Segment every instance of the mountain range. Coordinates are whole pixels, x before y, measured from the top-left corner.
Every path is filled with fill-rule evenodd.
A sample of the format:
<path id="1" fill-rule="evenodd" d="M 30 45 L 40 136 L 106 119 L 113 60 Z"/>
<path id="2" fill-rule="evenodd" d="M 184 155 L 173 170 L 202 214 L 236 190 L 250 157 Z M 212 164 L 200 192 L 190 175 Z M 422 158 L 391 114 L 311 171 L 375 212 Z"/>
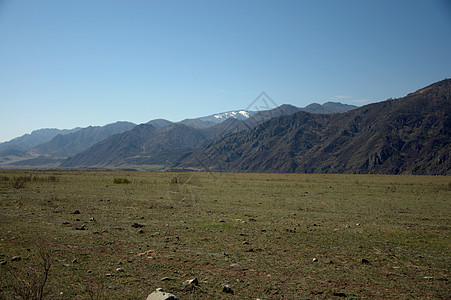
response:
<path id="1" fill-rule="evenodd" d="M 340 114 L 312 114 L 301 111 L 291 115 L 274 118 L 249 131 L 230 134 L 198 150 L 189 156 L 178 162 L 177 167 L 200 170 L 246 172 L 334 173 L 391 174 L 432 174 L 451 175 L 451 80 L 443 80 L 399 99 L 393 99 L 368 105 Z"/>
<path id="2" fill-rule="evenodd" d="M 287 105 L 264 111 L 237 110 L 176 122 L 161 119 L 157 119 L 138 125 L 127 122 L 119 122 L 100 127 L 79 128 L 63 131 L 42 129 L 0 145 L 0 168 L 79 169 L 131 169 L 251 172 L 347 173 L 380 174 L 430 174 L 451 175 L 451 160 L 450 156 L 451 126 L 451 80 L 445 79 L 398 99 L 392 99 L 360 107 L 333 102 L 322 104 L 311 104 L 303 108 Z M 45 138 L 38 141 L 37 135 L 46 132 Z"/>

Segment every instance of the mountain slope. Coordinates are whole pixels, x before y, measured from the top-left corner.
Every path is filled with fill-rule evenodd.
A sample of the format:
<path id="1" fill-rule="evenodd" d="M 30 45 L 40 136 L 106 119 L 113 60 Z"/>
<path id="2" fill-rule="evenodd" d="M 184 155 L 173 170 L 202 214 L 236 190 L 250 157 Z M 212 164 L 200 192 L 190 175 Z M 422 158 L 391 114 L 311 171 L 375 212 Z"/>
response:
<path id="1" fill-rule="evenodd" d="M 79 128 L 75 128 L 73 129 L 66 129 L 62 130 L 58 129 L 41 129 L 33 131 L 31 134 L 26 134 L 3 143 L 0 143 L 0 153 L 6 150 L 17 150 L 26 151 L 40 144 L 45 143 L 49 141 L 53 138 L 58 135 L 63 135 L 72 133 L 81 129 Z"/>
<path id="2" fill-rule="evenodd" d="M 148 124 L 141 124 L 129 131 L 109 138 L 70 158 L 61 165 L 63 167 L 96 167 L 117 166 L 131 164 L 162 164 L 175 159 L 186 151 L 198 146 L 200 142 L 206 139 L 206 137 L 201 130 L 195 129 L 182 124 L 174 124 L 161 128 L 157 128 Z"/>
<path id="3" fill-rule="evenodd" d="M 67 157 L 80 152 L 112 135 L 124 132 L 130 130 L 137 125 L 129 122 L 118 122 L 102 126 L 98 126 L 94 127 L 90 126 L 73 133 L 65 135 L 58 135 L 48 142 L 37 146 L 29 151 L 35 154 L 49 156 Z"/>
<path id="4" fill-rule="evenodd" d="M 365 106 L 342 114 L 320 115 L 303 112 L 272 119 L 249 131 L 229 135 L 196 152 L 179 162 L 179 167 L 197 169 L 201 170 L 206 167 L 216 170 L 259 172 L 343 173 L 412 174 L 442 174 L 451 175 L 451 132 L 451 80 L 446 79 L 399 99 L 386 101 Z M 205 153 L 217 159 L 205 161 Z"/>
<path id="5" fill-rule="evenodd" d="M 255 113 L 253 117 L 243 120 L 231 118 L 215 125 L 203 128 L 194 128 L 181 123 L 175 123 L 165 127 L 157 128 L 148 124 L 144 124 L 137 126 L 131 130 L 109 138 L 68 159 L 60 166 L 73 168 L 84 167 L 116 167 L 124 165 L 163 165 L 167 167 L 171 166 L 175 161 L 190 154 L 196 149 L 209 142 L 211 142 L 223 135 L 232 132 L 247 130 L 256 126 L 262 122 L 274 117 L 295 112 L 300 110 L 294 106 L 284 105 L 272 110 Z"/>
<path id="6" fill-rule="evenodd" d="M 323 104 L 313 103 L 301 109 L 303 111 L 319 114 L 343 113 L 357 108 L 359 108 L 357 106 L 344 104 L 337 102 L 327 102 Z"/>

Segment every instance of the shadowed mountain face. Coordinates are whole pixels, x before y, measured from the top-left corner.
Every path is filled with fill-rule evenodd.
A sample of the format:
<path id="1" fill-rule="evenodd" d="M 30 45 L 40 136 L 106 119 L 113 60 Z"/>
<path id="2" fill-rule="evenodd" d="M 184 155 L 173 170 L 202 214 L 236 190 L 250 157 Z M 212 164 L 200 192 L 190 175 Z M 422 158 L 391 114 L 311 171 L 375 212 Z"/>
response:
<path id="1" fill-rule="evenodd" d="M 112 135 L 124 132 L 129 130 L 136 126 L 135 124 L 128 122 L 115 122 L 117 123 L 107 125 L 100 127 L 89 127 L 78 130 L 80 131 L 65 135 L 58 135 L 49 142 L 34 147 L 31 151 L 32 153 L 36 153 L 40 155 L 65 157 L 76 154 L 82 151 Z"/>
<path id="2" fill-rule="evenodd" d="M 137 126 L 131 130 L 109 138 L 70 158 L 66 161 L 62 163 L 61 167 L 68 167 L 72 168 L 83 167 L 115 167 L 123 165 L 159 165 L 170 166 L 177 160 L 190 154 L 196 149 L 201 147 L 227 133 L 248 130 L 271 118 L 299 111 L 295 106 L 284 105 L 274 109 L 256 113 L 249 119 L 241 120 L 230 118 L 218 124 L 206 127 L 194 128 L 181 123 L 175 123 L 165 127 L 157 128 L 148 124 L 144 124 Z"/>
<path id="3" fill-rule="evenodd" d="M 271 172 L 333 173 L 413 174 L 436 174 L 451 175 L 450 143 L 451 139 L 451 80 L 444 80 L 399 99 L 386 101 L 365 106 L 342 114 L 320 115 L 303 112 L 272 119 L 246 132 L 230 134 L 211 144 L 195 152 L 177 164 L 182 168 L 205 169 L 222 171 Z M 205 160 L 206 156 L 217 158 Z"/>
<path id="4" fill-rule="evenodd" d="M 26 134 L 22 136 L 6 142 L 0 144 L 0 155 L 3 155 L 3 151 L 8 151 L 15 150 L 26 151 L 36 146 L 49 141 L 53 138 L 58 135 L 63 135 L 72 133 L 81 129 L 79 127 L 74 129 L 67 129 L 63 130 L 57 129 L 41 129 L 33 131 L 31 134 Z"/>

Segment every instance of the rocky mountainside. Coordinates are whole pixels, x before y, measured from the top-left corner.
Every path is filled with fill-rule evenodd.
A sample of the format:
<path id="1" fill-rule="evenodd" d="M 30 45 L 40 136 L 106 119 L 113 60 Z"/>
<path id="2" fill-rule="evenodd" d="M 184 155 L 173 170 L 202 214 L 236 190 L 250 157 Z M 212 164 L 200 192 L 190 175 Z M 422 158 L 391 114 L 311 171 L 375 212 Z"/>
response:
<path id="1" fill-rule="evenodd" d="M 217 139 L 223 135 L 232 132 L 247 130 L 254 127 L 270 118 L 293 113 L 300 110 L 294 106 L 284 105 L 274 109 L 256 113 L 249 119 L 241 120 L 230 118 L 222 122 L 212 126 L 198 128 L 188 126 L 182 123 L 175 123 L 165 127 L 157 128 L 148 124 L 139 125 L 131 130 L 118 135 L 113 136 L 68 159 L 61 164 L 61 167 L 78 168 L 94 167 L 99 168 L 124 166 L 135 165 L 161 165 L 169 167 L 176 161 L 190 154 L 196 149 L 204 145 Z"/>
<path id="2" fill-rule="evenodd" d="M 73 129 L 62 129 L 64 130 L 56 129 L 42 129 L 36 130 L 29 134 L 26 134 L 22 136 L 18 137 L 6 142 L 0 143 L 0 153 L 3 153 L 5 151 L 19 150 L 20 151 L 27 151 L 36 146 L 40 144 L 45 143 L 49 141 L 53 138 L 58 135 L 63 135 L 72 133 L 77 131 L 82 128 L 75 128 Z"/>
<path id="3" fill-rule="evenodd" d="M 177 163 L 178 167 L 202 170 L 206 168 L 219 171 L 329 173 L 400 174 L 432 174 L 451 175 L 451 80 L 446 79 L 410 94 L 405 97 L 368 105 L 342 114 L 311 114 L 302 111 L 294 114 L 272 119 L 246 132 L 230 134 L 190 155 Z"/>
<path id="4" fill-rule="evenodd" d="M 112 135 L 127 131 L 137 125 L 129 122 L 118 122 L 102 126 L 90 127 L 79 129 L 74 132 L 66 134 L 58 134 L 48 142 L 38 145 L 27 151 L 15 151 L 3 152 L 0 156 L 0 166 L 7 167 L 50 167 L 54 168 L 58 167 L 61 162 L 69 156 L 74 155 L 99 142 Z"/>
<path id="5" fill-rule="evenodd" d="M 90 126 L 73 133 L 64 135 L 58 135 L 48 142 L 37 146 L 31 149 L 31 152 L 40 155 L 65 157 L 74 155 L 107 138 L 113 135 L 121 133 L 129 130 L 136 126 L 136 124 L 128 122 L 118 122 L 102 126 Z"/>

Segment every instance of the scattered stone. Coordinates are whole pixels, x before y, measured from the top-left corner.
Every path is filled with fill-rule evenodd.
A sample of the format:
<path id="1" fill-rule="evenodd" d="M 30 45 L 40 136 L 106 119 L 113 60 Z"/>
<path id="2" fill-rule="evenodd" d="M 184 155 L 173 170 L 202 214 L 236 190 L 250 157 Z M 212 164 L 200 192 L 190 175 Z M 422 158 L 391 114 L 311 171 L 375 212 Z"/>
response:
<path id="1" fill-rule="evenodd" d="M 238 263 L 232 263 L 230 266 L 230 267 L 235 268 L 239 268 L 242 266 Z"/>
<path id="2" fill-rule="evenodd" d="M 222 219 L 218 221 L 221 222 L 222 222 L 222 223 L 226 221 Z"/>
<path id="3" fill-rule="evenodd" d="M 92 222 L 93 221 L 95 221 L 94 217 L 92 217 L 88 220 Z"/>
<path id="4" fill-rule="evenodd" d="M 144 230 L 143 229 L 139 229 L 137 232 L 140 234 L 143 234 L 144 232 Z"/>
<path id="5" fill-rule="evenodd" d="M 356 226 L 360 226 L 362 224 L 358 223 L 357 222 Z"/>
<path id="6" fill-rule="evenodd" d="M 76 258 L 74 259 L 73 259 L 72 263 L 78 263 L 78 259 Z"/>
<path id="7" fill-rule="evenodd" d="M 175 279 L 168 277 L 164 277 L 159 280 L 161 281 L 170 281 Z"/>
<path id="8" fill-rule="evenodd" d="M 70 225 L 70 222 L 66 221 L 61 224 L 65 225 Z"/>
<path id="9" fill-rule="evenodd" d="M 347 295 L 343 292 L 334 292 L 333 295 L 339 297 L 347 297 Z"/>
<path id="10" fill-rule="evenodd" d="M 21 257 L 19 256 L 15 256 L 13 257 L 12 257 L 11 261 L 20 261 L 21 259 Z"/>
<path id="11" fill-rule="evenodd" d="M 106 276 L 104 277 L 110 277 L 114 276 L 110 273 L 108 273 L 104 275 Z"/>
<path id="12" fill-rule="evenodd" d="M 131 226 L 134 228 L 140 228 L 144 227 L 144 225 L 137 223 L 135 223 Z"/>
<path id="13" fill-rule="evenodd" d="M 363 258 L 362 260 L 361 258 L 361 263 L 364 264 L 370 264 L 370 263 L 367 259 Z"/>
<path id="14" fill-rule="evenodd" d="M 85 225 L 83 224 L 80 226 L 75 228 L 75 230 L 86 230 Z"/>
<path id="15" fill-rule="evenodd" d="M 318 259 L 317 258 L 313 258 L 312 262 L 318 262 Z"/>
<path id="16" fill-rule="evenodd" d="M 224 285 L 222 289 L 223 292 L 226 293 L 230 294 L 234 294 L 234 292 L 230 286 L 228 285 Z"/>
<path id="17" fill-rule="evenodd" d="M 156 253 L 155 250 L 148 250 L 144 252 L 138 254 L 138 256 L 155 256 Z"/>
<path id="18" fill-rule="evenodd" d="M 79 210 L 75 210 L 72 214 L 80 214 L 80 211 Z"/>
<path id="19" fill-rule="evenodd" d="M 7 263 L 7 261 L 5 260 L 1 260 L 0 263 L 0 265 L 6 265 Z"/>
<path id="20" fill-rule="evenodd" d="M 351 226 L 349 225 L 344 226 L 347 228 L 351 228 Z"/>
<path id="21" fill-rule="evenodd" d="M 431 280 L 435 278 L 430 276 L 426 276 L 422 278 L 429 280 Z"/>
<path id="22" fill-rule="evenodd" d="M 67 268 L 71 267 L 71 265 L 69 264 L 63 264 L 63 266 Z"/>
<path id="23" fill-rule="evenodd" d="M 117 268 L 116 271 L 119 272 L 124 272 L 126 271 L 122 268 Z"/>
<path id="24" fill-rule="evenodd" d="M 194 279 L 187 280 L 183 282 L 183 285 L 185 289 L 192 289 L 197 286 L 199 285 L 198 279 L 196 278 L 192 278 Z"/>
<path id="25" fill-rule="evenodd" d="M 159 288 L 155 290 L 155 291 L 148 295 L 149 296 L 145 299 L 148 300 L 180 300 L 176 296 L 170 293 L 162 292 L 164 291 L 160 288 Z"/>
<path id="26" fill-rule="evenodd" d="M 92 270 L 88 270 L 87 273 L 92 274 L 94 272 Z"/>

